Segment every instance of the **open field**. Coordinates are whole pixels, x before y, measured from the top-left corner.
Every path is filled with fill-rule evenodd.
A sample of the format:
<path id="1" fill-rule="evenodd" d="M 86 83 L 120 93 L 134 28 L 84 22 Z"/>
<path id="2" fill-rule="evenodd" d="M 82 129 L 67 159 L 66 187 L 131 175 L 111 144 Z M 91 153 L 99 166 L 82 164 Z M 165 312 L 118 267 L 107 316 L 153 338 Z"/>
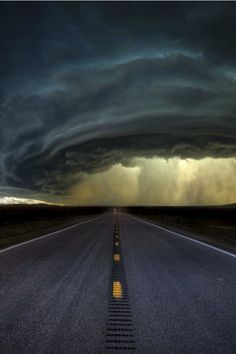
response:
<path id="1" fill-rule="evenodd" d="M 106 211 L 108 208 L 100 207 L 73 207 L 51 206 L 41 204 L 39 205 L 14 205 L 0 206 L 0 248 L 4 248 L 19 242 L 25 241 L 32 238 L 40 236 L 46 233 L 54 231 L 64 227 L 69 226 L 78 222 L 81 220 Z"/>
<path id="2" fill-rule="evenodd" d="M 126 209 L 126 211 L 137 216 L 147 218 L 155 221 L 167 228 L 184 233 L 185 232 L 189 235 L 207 242 L 220 245 L 222 247 L 236 250 L 236 205 L 229 205 L 225 206 L 207 206 L 185 207 L 130 207 Z"/>

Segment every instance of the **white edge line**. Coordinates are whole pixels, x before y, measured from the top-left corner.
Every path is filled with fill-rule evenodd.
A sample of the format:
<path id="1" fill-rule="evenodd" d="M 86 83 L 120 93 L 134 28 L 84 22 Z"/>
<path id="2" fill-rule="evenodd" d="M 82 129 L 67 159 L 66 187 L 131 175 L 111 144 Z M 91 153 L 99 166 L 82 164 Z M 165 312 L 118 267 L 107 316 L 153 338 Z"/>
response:
<path id="1" fill-rule="evenodd" d="M 88 223 L 103 216 L 104 216 L 104 214 L 97 217 L 90 219 L 86 219 L 86 220 L 81 222 L 59 230 L 52 232 L 48 234 L 31 239 L 8 247 L 1 250 L 0 249 L 0 253 L 6 252 L 7 251 L 21 246 L 26 244 L 34 242 L 39 240 L 65 231 L 76 227 L 77 226 L 87 223 Z"/>
<path id="2" fill-rule="evenodd" d="M 173 234 L 191 241 L 205 246 L 207 247 L 223 253 L 233 257 L 236 258 L 236 254 L 226 251 L 217 247 L 215 247 L 206 243 L 203 242 L 181 234 L 157 225 L 143 220 L 139 218 L 133 216 L 129 214 L 125 214 L 141 222 L 151 225 L 155 227 L 163 230 Z"/>

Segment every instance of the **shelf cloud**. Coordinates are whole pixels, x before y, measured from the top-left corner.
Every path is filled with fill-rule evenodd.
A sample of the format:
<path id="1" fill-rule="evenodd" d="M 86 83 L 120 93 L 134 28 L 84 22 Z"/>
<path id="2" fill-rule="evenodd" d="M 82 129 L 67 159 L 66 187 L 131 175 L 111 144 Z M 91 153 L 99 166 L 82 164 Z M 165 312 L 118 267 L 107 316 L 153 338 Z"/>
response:
<path id="1" fill-rule="evenodd" d="M 236 30 L 236 5 L 231 3 L 64 3 L 0 3 L 1 50 L 0 67 L 0 118 L 1 124 L 0 185 L 12 188 L 14 197 L 22 197 L 21 190 L 51 199 L 64 200 L 68 203 L 74 200 L 70 192 L 84 182 L 89 189 L 89 180 L 96 187 L 95 180 L 120 165 L 128 169 L 139 168 L 138 159 L 191 160 L 198 164 L 209 157 L 208 163 L 215 169 L 217 159 L 223 159 L 225 165 L 230 164 L 230 173 L 234 173 L 233 163 L 236 153 L 236 55 L 234 49 L 234 34 Z M 218 202 L 206 196 L 206 187 L 202 182 L 197 203 Z M 139 180 L 134 200 L 138 201 L 137 197 L 145 184 Z M 178 203 L 196 203 L 182 195 Z M 113 203 L 117 200 L 129 203 L 124 193 L 124 199 L 110 198 Z M 202 175 L 197 177 L 192 189 L 196 187 Z M 175 166 L 170 162 L 169 167 L 175 175 Z M 209 166 L 202 162 L 202 167 L 208 171 Z M 231 198 L 222 198 L 218 200 L 226 202 Z M 148 168 L 156 169 L 149 163 Z M 169 203 L 175 202 L 170 196 Z M 86 204 L 86 197 L 81 198 Z"/>

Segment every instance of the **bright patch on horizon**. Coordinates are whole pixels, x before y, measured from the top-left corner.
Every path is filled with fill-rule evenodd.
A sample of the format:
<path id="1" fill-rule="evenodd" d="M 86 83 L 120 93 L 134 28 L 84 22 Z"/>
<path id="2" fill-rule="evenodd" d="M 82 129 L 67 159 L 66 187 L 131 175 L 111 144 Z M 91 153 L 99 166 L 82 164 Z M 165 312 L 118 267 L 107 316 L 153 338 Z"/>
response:
<path id="1" fill-rule="evenodd" d="M 4 197 L 0 197 L 0 204 L 5 204 L 3 205 L 12 204 L 45 204 L 52 205 L 53 203 L 48 202 L 40 200 L 32 199 L 28 198 L 24 198 L 12 197 L 6 196 Z"/>

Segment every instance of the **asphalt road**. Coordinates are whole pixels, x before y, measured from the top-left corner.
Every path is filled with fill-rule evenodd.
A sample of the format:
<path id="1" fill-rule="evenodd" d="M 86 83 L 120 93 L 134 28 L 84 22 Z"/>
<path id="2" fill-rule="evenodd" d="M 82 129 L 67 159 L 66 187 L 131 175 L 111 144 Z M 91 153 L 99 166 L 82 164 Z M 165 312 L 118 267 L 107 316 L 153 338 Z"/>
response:
<path id="1" fill-rule="evenodd" d="M 114 216 L 110 213 L 77 226 L 4 251 L 0 253 L 0 353 L 11 354 L 20 353 L 69 353 L 128 353 L 129 344 L 124 344 L 129 334 L 120 337 L 119 326 L 114 323 L 116 334 L 112 349 L 106 349 L 108 309 L 113 308 L 113 322 L 118 315 L 131 326 L 134 334 L 134 353 L 168 353 L 236 353 L 236 257 L 146 223 L 125 214 L 118 215 L 119 230 L 114 235 Z M 120 283 L 115 281 L 115 299 L 109 300 L 113 273 L 119 277 Z M 121 262 L 122 267 L 115 271 L 113 262 Z M 121 246 L 120 252 L 114 250 L 114 241 Z M 123 300 L 118 298 L 122 290 L 123 280 Z M 114 259 L 114 252 L 119 253 L 120 257 Z M 116 302 L 121 310 L 117 312 Z M 119 338 L 123 340 L 121 344 Z"/>

